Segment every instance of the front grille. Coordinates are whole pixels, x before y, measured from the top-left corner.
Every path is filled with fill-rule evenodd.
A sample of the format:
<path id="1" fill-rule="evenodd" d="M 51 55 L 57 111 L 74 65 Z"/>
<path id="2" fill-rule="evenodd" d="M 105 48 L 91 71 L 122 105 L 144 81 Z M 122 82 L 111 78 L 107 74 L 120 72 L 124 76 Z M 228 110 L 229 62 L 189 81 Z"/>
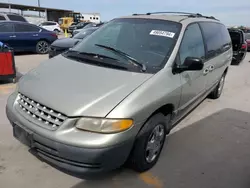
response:
<path id="1" fill-rule="evenodd" d="M 39 125 L 41 125 L 46 128 L 52 130 L 56 130 L 67 118 L 67 117 L 59 112 L 53 110 L 31 99 L 20 93 L 19 92 L 17 99 L 18 104 L 18 108 L 23 114 L 24 112 L 26 116 L 27 114 L 33 121 Z"/>

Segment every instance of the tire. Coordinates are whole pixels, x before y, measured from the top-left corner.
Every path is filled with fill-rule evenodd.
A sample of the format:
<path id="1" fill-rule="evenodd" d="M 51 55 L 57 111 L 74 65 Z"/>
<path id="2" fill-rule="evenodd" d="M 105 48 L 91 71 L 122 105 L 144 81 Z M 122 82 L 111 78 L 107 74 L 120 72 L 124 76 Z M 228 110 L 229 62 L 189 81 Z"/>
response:
<path id="1" fill-rule="evenodd" d="M 161 113 L 153 115 L 146 123 L 139 133 L 136 140 L 128 161 L 129 167 L 133 169 L 138 172 L 143 172 L 148 170 L 154 166 L 157 162 L 165 142 L 167 132 L 166 129 L 167 125 L 166 121 L 166 117 L 162 114 Z M 155 135 L 159 135 L 156 138 Z"/>
<path id="2" fill-rule="evenodd" d="M 37 42 L 36 48 L 36 52 L 39 54 L 47 54 L 49 50 L 49 43 L 48 42 L 44 40 L 41 40 Z"/>
<path id="3" fill-rule="evenodd" d="M 225 81 L 226 74 L 224 73 L 219 82 L 214 90 L 210 93 L 209 98 L 213 99 L 217 99 L 221 96 Z"/>
<path id="4" fill-rule="evenodd" d="M 57 29 L 56 29 L 53 31 L 57 34 L 59 34 L 61 32 Z"/>

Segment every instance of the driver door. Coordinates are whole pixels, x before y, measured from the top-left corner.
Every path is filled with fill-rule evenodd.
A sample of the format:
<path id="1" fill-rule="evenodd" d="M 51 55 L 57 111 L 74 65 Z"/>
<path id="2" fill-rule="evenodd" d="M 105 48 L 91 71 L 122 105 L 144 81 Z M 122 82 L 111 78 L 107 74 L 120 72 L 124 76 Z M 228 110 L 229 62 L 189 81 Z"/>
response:
<path id="1" fill-rule="evenodd" d="M 185 71 L 181 73 L 180 74 L 182 86 L 182 93 L 179 105 L 179 110 L 180 116 L 185 115 L 195 104 L 198 99 L 203 95 L 206 90 L 205 89 L 207 77 L 207 74 L 204 72 L 208 69 L 204 66 L 203 70 L 197 71 Z M 182 65 L 187 57 L 192 57 L 201 58 L 203 61 L 205 58 L 205 48 L 202 34 L 199 25 L 196 23 L 188 26 L 184 34 L 182 42 L 179 49 L 179 64 L 181 64 Z"/>

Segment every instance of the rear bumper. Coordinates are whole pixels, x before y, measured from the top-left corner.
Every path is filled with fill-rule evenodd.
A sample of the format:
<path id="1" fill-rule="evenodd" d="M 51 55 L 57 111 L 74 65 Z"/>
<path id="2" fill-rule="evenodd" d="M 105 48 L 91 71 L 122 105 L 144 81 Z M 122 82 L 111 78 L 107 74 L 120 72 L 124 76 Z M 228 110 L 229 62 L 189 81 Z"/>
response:
<path id="1" fill-rule="evenodd" d="M 89 176 L 110 171 L 120 167 L 125 163 L 129 155 L 133 145 L 133 140 L 129 141 L 116 145 L 104 148 L 84 148 L 66 144 L 49 139 L 33 131 L 28 129 L 23 122 L 19 120 L 21 116 L 15 113 L 11 107 L 7 105 L 6 108 L 6 114 L 9 120 L 13 127 L 13 133 L 15 137 L 21 142 L 29 146 L 35 155 L 44 161 L 50 164 L 56 168 L 64 172 L 78 177 L 85 176 Z"/>

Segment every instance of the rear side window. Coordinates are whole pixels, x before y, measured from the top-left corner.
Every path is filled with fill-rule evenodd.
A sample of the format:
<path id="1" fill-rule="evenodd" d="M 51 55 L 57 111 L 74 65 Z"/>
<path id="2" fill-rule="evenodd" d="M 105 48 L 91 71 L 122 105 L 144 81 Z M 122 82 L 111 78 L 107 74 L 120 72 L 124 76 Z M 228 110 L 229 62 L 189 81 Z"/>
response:
<path id="1" fill-rule="evenodd" d="M 0 33 L 7 32 L 13 32 L 13 26 L 14 25 L 10 24 L 4 23 L 6 24 L 0 24 Z"/>
<path id="2" fill-rule="evenodd" d="M 230 41 L 230 37 L 228 31 L 225 30 L 225 26 L 221 24 L 217 23 L 207 22 L 203 22 L 205 23 L 200 23 L 201 27 L 203 31 L 205 40 L 207 45 L 207 57 L 208 59 L 212 58 L 230 48 L 231 46 L 230 47 L 231 42 Z M 228 49 L 224 48 L 224 46 L 228 46 Z"/>
<path id="3" fill-rule="evenodd" d="M 220 24 L 222 38 L 223 46 L 222 52 L 226 51 L 231 48 L 232 44 L 231 43 L 231 38 L 229 33 L 228 30 L 224 25 Z"/>
<path id="4" fill-rule="evenodd" d="M 47 25 L 50 26 L 56 25 L 56 23 L 50 22 L 48 22 Z"/>
<path id="5" fill-rule="evenodd" d="M 19 21 L 26 22 L 26 21 L 22 16 L 14 15 L 8 15 L 8 18 L 13 21 Z"/>
<path id="6" fill-rule="evenodd" d="M 203 39 L 202 34 L 200 28 L 198 24 L 193 24 L 188 26 L 183 37 L 179 52 L 180 56 L 180 64 L 183 64 L 186 58 L 189 57 L 194 57 L 204 59 L 205 55 L 205 51 Z"/>
<path id="7" fill-rule="evenodd" d="M 32 25 L 20 24 L 15 24 L 15 32 L 39 32 L 40 30 L 41 29 L 37 27 Z"/>
<path id="8" fill-rule="evenodd" d="M 0 20 L 6 20 L 4 16 L 0 16 Z"/>

